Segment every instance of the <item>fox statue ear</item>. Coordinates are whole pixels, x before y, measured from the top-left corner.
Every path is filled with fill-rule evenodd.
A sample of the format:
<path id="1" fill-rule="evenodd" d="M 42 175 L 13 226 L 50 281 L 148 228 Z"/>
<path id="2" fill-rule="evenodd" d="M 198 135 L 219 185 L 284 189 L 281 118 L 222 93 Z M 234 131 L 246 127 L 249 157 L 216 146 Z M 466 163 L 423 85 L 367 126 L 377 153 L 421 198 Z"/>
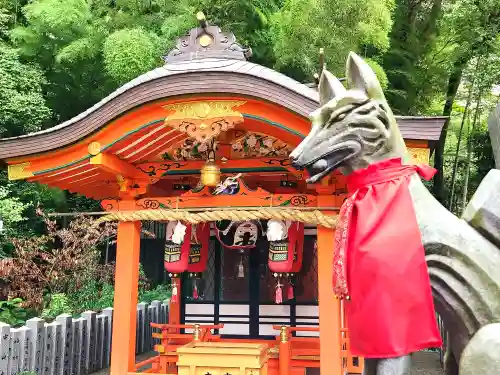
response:
<path id="1" fill-rule="evenodd" d="M 381 86 L 373 70 L 363 59 L 354 52 L 350 52 L 347 62 L 347 78 L 350 86 L 350 88 L 359 90 L 365 92 L 369 98 L 381 100 L 385 101 L 385 97 Z"/>
<path id="2" fill-rule="evenodd" d="M 319 85 L 319 91 L 320 105 L 322 106 L 326 104 L 334 98 L 345 94 L 346 90 L 342 83 L 331 73 L 327 70 L 323 70 L 320 80 Z"/>

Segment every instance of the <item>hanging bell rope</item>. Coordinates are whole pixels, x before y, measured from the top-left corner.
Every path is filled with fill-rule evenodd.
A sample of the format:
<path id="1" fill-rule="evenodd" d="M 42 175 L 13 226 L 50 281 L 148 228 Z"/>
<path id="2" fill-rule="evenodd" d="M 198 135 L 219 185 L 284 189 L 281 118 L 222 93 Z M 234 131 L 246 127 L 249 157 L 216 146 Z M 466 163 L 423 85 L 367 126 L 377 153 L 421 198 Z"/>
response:
<path id="1" fill-rule="evenodd" d="M 186 210 L 147 210 L 125 211 L 110 213 L 98 219 L 96 223 L 115 221 L 175 221 L 179 220 L 193 224 L 204 222 L 218 221 L 223 220 L 241 221 L 252 220 L 267 220 L 271 219 L 284 220 L 288 220 L 316 225 L 320 225 L 327 228 L 335 228 L 337 221 L 337 216 L 327 215 L 318 210 L 308 211 L 304 211 L 296 209 L 272 208 L 259 208 L 250 210 L 217 210 L 201 212 L 190 212 Z"/>

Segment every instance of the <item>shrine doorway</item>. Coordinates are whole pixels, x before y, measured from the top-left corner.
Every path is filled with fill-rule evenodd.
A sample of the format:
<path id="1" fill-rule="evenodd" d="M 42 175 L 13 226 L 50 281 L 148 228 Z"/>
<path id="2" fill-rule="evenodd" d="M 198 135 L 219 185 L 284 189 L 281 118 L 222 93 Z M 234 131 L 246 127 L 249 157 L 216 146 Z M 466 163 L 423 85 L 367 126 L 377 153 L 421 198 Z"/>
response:
<path id="1" fill-rule="evenodd" d="M 317 270 L 316 235 L 305 235 L 303 267 L 301 271 L 291 279 L 291 286 L 286 278 L 281 279 L 283 291 L 283 304 L 275 304 L 275 296 L 277 280 L 268 267 L 268 241 L 263 241 L 257 248 L 240 253 L 236 250 L 224 249 L 214 236 L 210 241 L 209 257 L 206 271 L 196 280 L 188 274 L 184 275 L 182 281 L 182 311 L 183 323 L 216 324 L 223 323 L 224 327 L 219 333 L 225 337 L 263 339 L 274 339 L 277 333 L 272 325 L 301 326 L 319 326 L 317 290 Z M 193 291 L 196 283 L 198 298 L 193 298 Z M 301 333 L 305 336 L 317 336 L 317 333 Z M 289 287 L 293 287 L 293 298 L 288 294 Z"/>

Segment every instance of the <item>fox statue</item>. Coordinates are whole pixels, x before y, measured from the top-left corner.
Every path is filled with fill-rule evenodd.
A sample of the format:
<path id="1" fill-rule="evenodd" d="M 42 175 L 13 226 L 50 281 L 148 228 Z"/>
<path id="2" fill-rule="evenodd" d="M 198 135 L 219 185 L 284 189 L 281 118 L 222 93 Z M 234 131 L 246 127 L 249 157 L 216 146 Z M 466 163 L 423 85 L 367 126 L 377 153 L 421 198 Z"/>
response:
<path id="1" fill-rule="evenodd" d="M 412 165 L 394 116 L 388 104 L 376 75 L 364 60 L 351 51 L 347 63 L 348 89 L 327 70 L 323 70 L 319 84 L 320 108 L 311 114 L 312 127 L 309 134 L 290 155 L 293 167 L 309 171 L 309 183 L 316 183 L 337 169 L 346 176 L 349 195 L 342 207 L 336 232 L 334 268 L 334 288 L 339 298 L 345 298 L 353 354 L 365 357 L 364 375 L 410 375 L 411 355 L 415 351 L 442 345 L 435 318 L 434 309 L 440 315 L 447 333 L 444 367 L 447 375 L 500 374 L 500 170 L 493 170 L 486 176 L 460 219 L 441 205 L 429 192 L 422 182 L 419 175 L 429 179 L 433 174 L 432 168 Z"/>

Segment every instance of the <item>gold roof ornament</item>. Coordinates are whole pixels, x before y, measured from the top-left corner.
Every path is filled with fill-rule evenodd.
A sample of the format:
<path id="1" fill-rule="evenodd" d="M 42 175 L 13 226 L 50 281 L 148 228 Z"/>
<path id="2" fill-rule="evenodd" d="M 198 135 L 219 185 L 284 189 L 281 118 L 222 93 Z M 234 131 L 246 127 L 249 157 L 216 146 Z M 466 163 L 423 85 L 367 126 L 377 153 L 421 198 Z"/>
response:
<path id="1" fill-rule="evenodd" d="M 246 60 L 252 56 L 252 50 L 242 46 L 238 43 L 234 34 L 230 32 L 224 32 L 218 26 L 209 24 L 203 12 L 198 12 L 196 16 L 199 26 L 190 30 L 188 34 L 179 38 L 175 47 L 163 58 L 166 64 L 177 61 L 188 61 L 206 58 L 218 58 L 242 60 Z"/>
<path id="2" fill-rule="evenodd" d="M 178 103 L 165 106 L 164 108 L 174 112 L 165 119 L 165 125 L 184 133 L 202 143 L 206 143 L 217 137 L 220 133 L 233 128 L 244 121 L 242 114 L 233 108 L 246 104 L 244 101 L 215 100 L 213 101 L 198 101 Z"/>

